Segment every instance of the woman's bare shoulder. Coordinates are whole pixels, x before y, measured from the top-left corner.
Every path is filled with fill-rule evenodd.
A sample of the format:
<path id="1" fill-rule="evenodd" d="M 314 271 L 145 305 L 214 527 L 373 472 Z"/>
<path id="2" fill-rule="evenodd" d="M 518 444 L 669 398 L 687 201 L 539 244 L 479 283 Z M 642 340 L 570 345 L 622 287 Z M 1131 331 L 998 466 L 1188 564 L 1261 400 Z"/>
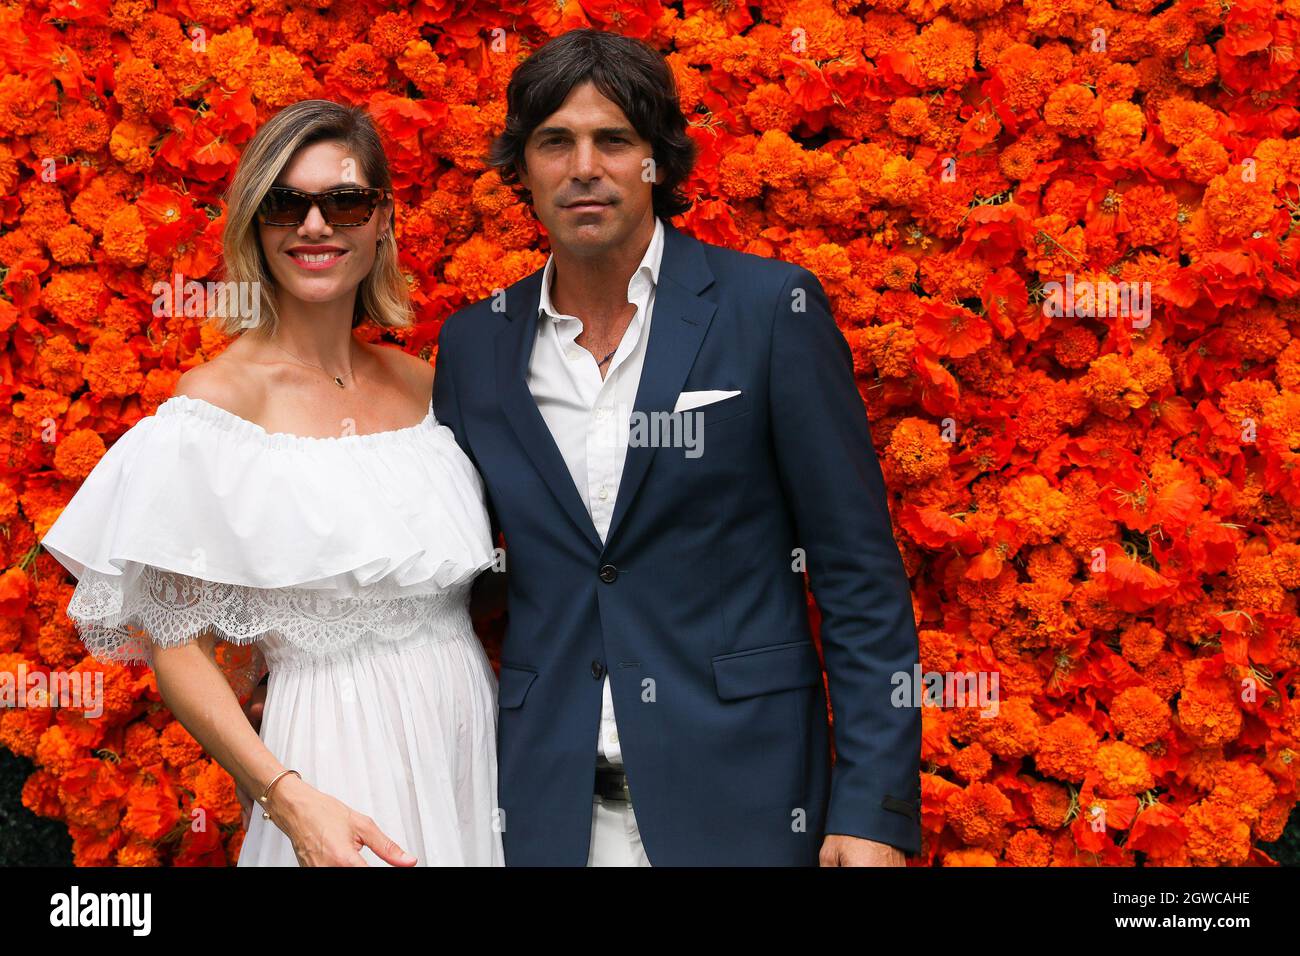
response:
<path id="1" fill-rule="evenodd" d="M 183 395 L 215 405 L 242 418 L 253 421 L 259 420 L 263 409 L 264 388 L 260 378 L 252 368 L 235 356 L 224 353 L 183 373 L 175 386 L 174 395 Z"/>
<path id="2" fill-rule="evenodd" d="M 381 342 L 368 343 L 382 361 L 386 362 L 394 375 L 399 375 L 413 389 L 425 396 L 431 395 L 434 377 L 434 366 L 429 362 L 404 350 L 399 346 Z"/>

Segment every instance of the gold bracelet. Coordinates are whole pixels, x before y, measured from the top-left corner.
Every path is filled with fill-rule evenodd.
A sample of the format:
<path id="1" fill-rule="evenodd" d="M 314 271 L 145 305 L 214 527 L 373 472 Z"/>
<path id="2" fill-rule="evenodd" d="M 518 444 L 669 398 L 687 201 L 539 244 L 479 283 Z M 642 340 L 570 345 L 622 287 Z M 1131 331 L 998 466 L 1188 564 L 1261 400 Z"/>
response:
<path id="1" fill-rule="evenodd" d="M 287 769 L 277 774 L 268 784 L 263 794 L 259 797 L 259 801 L 263 806 L 263 819 L 270 820 L 270 815 L 265 810 L 271 790 L 280 779 L 287 774 L 291 773 L 298 776 L 301 781 L 301 774 L 295 770 Z"/>

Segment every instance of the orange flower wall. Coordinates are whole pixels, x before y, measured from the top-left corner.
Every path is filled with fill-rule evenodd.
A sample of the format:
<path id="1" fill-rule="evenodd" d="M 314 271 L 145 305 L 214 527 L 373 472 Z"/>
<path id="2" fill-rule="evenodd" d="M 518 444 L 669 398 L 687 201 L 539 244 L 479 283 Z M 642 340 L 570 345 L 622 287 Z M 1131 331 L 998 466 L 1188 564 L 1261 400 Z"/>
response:
<path id="1" fill-rule="evenodd" d="M 546 244 L 532 215 L 480 159 L 504 120 L 504 90 L 514 64 L 548 37 L 588 24 L 643 38 L 669 57 L 700 153 L 682 229 L 706 241 L 801 263 L 820 277 L 853 352 L 913 592 L 924 672 L 998 674 L 997 716 L 954 705 L 924 708 L 922 863 L 950 865 L 1264 865 L 1297 800 L 1300 546 L 1300 142 L 1296 140 L 1299 0 L 1103 0 L 763 1 L 759 21 L 741 4 L 629 2 L 386 4 L 345 0 L 34 0 L 0 8 L 0 276 L 0 463 L 0 672 L 103 671 L 105 713 L 92 720 L 66 707 L 0 709 L 0 745 L 35 762 L 22 799 L 35 813 L 67 822 L 78 865 L 225 865 L 236 859 L 243 833 L 232 781 L 167 713 L 148 668 L 102 666 L 87 657 L 64 611 L 75 582 L 36 544 L 109 444 L 169 396 L 181 372 L 218 354 L 227 342 L 193 318 L 153 316 L 155 280 L 220 278 L 221 194 L 251 133 L 280 107 L 311 96 L 367 105 L 384 135 L 398 189 L 397 237 L 419 318 L 397 341 L 428 358 L 446 315 L 542 267 Z M 1148 313 L 1049 308 L 1057 284 L 1150 288 Z"/>

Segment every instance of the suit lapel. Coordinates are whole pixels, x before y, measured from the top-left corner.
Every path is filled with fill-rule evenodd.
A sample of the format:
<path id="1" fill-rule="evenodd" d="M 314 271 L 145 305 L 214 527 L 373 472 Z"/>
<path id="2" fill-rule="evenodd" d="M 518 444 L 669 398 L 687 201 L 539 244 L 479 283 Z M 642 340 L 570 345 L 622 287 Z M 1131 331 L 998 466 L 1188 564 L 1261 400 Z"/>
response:
<path id="1" fill-rule="evenodd" d="M 608 545 L 643 482 L 655 452 L 653 444 L 628 448 L 607 539 L 603 545 L 560 451 L 527 385 L 527 372 L 537 329 L 543 268 L 520 281 L 506 299 L 509 321 L 495 337 L 496 369 L 502 410 L 524 449 L 568 517 L 599 552 Z M 714 315 L 717 305 L 697 295 L 714 282 L 700 243 L 665 220 L 664 248 L 647 344 L 634 410 L 652 420 L 652 412 L 671 412 Z"/>
<path id="2" fill-rule="evenodd" d="M 665 220 L 664 250 L 651 316 L 648 342 L 634 408 L 647 423 L 655 421 L 654 412 L 671 413 L 716 311 L 717 305 L 696 294 L 713 283 L 713 275 L 704 256 L 702 243 L 682 233 Z M 629 444 L 606 542 L 611 542 L 645 478 L 656 450 L 653 444 L 634 446 Z"/>
<path id="3" fill-rule="evenodd" d="M 511 319 L 495 337 L 496 367 L 502 410 L 521 444 L 563 510 L 598 551 L 604 546 L 579 494 L 567 465 L 532 395 L 527 382 L 528 366 L 537 331 L 542 269 L 520 282 L 517 291 L 507 297 L 507 313 Z"/>

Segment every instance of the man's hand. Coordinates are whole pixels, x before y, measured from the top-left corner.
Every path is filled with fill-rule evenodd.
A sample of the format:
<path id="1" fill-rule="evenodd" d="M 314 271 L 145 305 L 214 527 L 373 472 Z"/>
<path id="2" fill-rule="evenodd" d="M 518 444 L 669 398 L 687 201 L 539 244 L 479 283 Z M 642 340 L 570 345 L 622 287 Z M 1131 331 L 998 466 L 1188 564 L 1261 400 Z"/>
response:
<path id="1" fill-rule="evenodd" d="M 243 707 L 245 715 L 255 731 L 259 731 L 267 690 L 266 683 L 261 683 L 253 690 L 249 700 Z M 236 788 L 236 794 L 241 806 L 241 819 L 243 828 L 247 831 L 253 804 L 253 800 L 237 783 Z"/>
<path id="2" fill-rule="evenodd" d="M 245 715 L 255 731 L 259 731 L 265 702 L 267 695 L 267 685 L 264 681 L 254 688 L 247 702 L 242 708 Z"/>
<path id="3" fill-rule="evenodd" d="M 475 620 L 500 617 L 507 610 L 508 571 L 497 571 L 494 567 L 476 577 L 471 587 L 470 598 L 470 614 Z"/>
<path id="4" fill-rule="evenodd" d="M 903 851 L 891 845 L 844 834 L 829 834 L 825 837 L 819 856 L 819 865 L 823 867 L 854 866 L 887 867 L 899 867 L 906 866 L 906 860 Z"/>

